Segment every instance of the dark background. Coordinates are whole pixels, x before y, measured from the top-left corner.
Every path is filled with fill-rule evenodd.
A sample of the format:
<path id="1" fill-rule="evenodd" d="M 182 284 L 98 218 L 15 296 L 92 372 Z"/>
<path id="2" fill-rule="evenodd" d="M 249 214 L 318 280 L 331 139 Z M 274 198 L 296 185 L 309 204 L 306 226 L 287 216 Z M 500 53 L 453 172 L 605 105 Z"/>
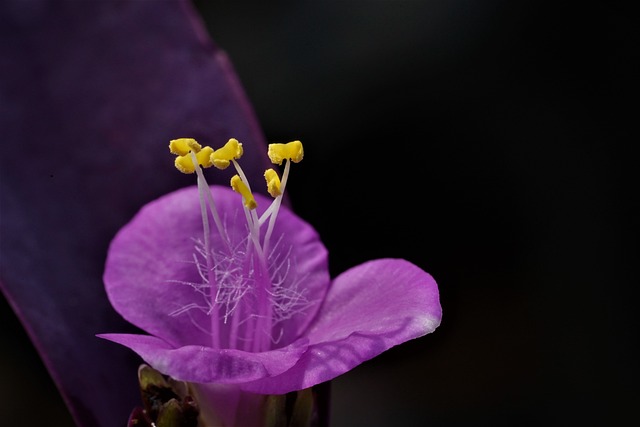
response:
<path id="1" fill-rule="evenodd" d="M 444 315 L 442 325 L 432 334 L 394 348 L 333 381 L 333 426 L 622 425 L 624 420 L 637 417 L 639 393 L 637 310 L 637 159 L 632 148 L 637 142 L 637 98 L 630 89 L 638 77 L 638 20 L 619 2 L 582 2 L 577 5 L 535 1 L 347 1 L 274 3 L 219 2 L 195 1 L 214 41 L 229 54 L 270 143 L 299 139 L 305 144 L 305 160 L 293 169 L 288 188 L 295 211 L 317 228 L 329 250 L 332 275 L 371 258 L 398 257 L 408 259 L 432 274 L 439 284 Z M 54 425 L 70 425 L 69 417 L 24 333 L 2 300 L 2 325 L 16 352 L 1 352 L 10 361 L 0 364 L 3 384 L 18 384 L 35 394 Z M 21 411 L 27 406 L 19 388 L 0 387 L 3 406 Z"/>

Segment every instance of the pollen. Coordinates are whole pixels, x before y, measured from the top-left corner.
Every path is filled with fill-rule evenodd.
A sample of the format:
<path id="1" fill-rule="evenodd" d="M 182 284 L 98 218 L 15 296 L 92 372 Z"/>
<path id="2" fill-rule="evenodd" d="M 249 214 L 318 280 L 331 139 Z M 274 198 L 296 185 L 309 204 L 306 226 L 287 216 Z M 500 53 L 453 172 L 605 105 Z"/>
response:
<path id="1" fill-rule="evenodd" d="M 256 209 L 257 205 L 253 195 L 247 186 L 237 174 L 232 177 L 230 182 L 232 189 L 242 195 L 244 202 L 245 207 L 251 210 Z"/>
<path id="2" fill-rule="evenodd" d="M 175 162 L 175 167 L 181 172 L 186 174 L 190 174 L 195 172 L 195 165 L 190 153 L 176 157 Z M 205 146 L 199 151 L 195 153 L 196 160 L 199 165 L 205 168 L 212 166 L 210 156 L 213 151 L 212 147 Z"/>
<path id="3" fill-rule="evenodd" d="M 242 156 L 243 152 L 242 144 L 238 142 L 235 138 L 231 138 L 223 147 L 217 150 L 213 151 L 210 156 L 212 164 L 218 169 L 223 170 L 227 168 L 230 164 L 232 160 L 238 159 Z"/>
<path id="4" fill-rule="evenodd" d="M 192 138 L 181 138 L 170 141 L 169 148 L 171 153 L 177 155 L 175 162 L 175 166 L 181 173 L 190 174 L 195 172 L 196 163 L 205 168 L 212 166 L 210 157 L 213 151 L 211 147 L 207 146 L 203 147 Z"/>
<path id="5" fill-rule="evenodd" d="M 198 153 L 202 148 L 200 144 L 196 140 L 192 138 L 178 138 L 170 141 L 169 148 L 171 153 L 180 156 L 185 156 L 191 151 Z"/>
<path id="6" fill-rule="evenodd" d="M 279 177 L 277 173 L 274 169 L 269 169 L 265 171 L 264 176 L 266 181 L 268 193 L 274 198 L 282 194 L 280 188 L 281 182 Z"/>
<path id="7" fill-rule="evenodd" d="M 268 155 L 272 163 L 280 165 L 282 164 L 283 160 L 290 160 L 296 163 L 300 162 L 303 158 L 303 148 L 302 143 L 298 140 L 284 144 L 280 143 L 273 144 L 269 144 L 268 149 Z"/>

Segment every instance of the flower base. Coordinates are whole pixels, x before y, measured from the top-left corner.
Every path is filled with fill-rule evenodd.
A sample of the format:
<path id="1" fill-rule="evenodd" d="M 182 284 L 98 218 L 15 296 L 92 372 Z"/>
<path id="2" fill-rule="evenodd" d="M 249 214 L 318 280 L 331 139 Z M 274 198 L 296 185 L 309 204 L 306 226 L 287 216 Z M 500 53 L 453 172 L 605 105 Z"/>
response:
<path id="1" fill-rule="evenodd" d="M 143 406 L 134 408 L 129 418 L 128 427 L 292 427 L 329 427 L 330 382 L 321 383 L 313 387 L 280 395 L 266 395 L 244 392 L 234 385 L 214 384 L 201 384 L 176 381 L 143 363 L 138 370 L 139 383 Z"/>

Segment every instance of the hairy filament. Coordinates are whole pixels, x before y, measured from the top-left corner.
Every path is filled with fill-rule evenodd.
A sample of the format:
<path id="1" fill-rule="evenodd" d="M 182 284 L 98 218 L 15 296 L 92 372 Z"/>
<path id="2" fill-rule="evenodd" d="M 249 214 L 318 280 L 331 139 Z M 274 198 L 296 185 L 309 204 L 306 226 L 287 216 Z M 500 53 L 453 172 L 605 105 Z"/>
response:
<path id="1" fill-rule="evenodd" d="M 210 193 L 209 187 L 203 175 L 194 151 L 190 151 L 197 176 L 197 185 L 199 193 L 204 236 L 204 243 L 206 255 L 207 277 L 207 282 L 211 288 L 216 287 L 215 275 L 213 272 L 213 268 L 211 256 L 210 233 L 207 208 L 206 205 L 206 193 Z M 219 348 L 219 330 L 217 306 L 214 304 L 211 305 L 211 343 L 214 348 Z M 222 228 L 218 217 L 216 213 L 214 220 L 219 230 Z"/>

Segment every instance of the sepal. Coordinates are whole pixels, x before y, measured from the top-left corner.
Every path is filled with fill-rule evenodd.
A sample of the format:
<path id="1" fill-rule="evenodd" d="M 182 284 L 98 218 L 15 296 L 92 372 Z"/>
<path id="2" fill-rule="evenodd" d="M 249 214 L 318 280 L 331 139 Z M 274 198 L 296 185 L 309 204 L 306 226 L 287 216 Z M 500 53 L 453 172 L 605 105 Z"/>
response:
<path id="1" fill-rule="evenodd" d="M 146 364 L 141 364 L 138 370 L 138 377 L 143 407 L 135 407 L 131 414 L 128 423 L 128 427 L 198 427 L 199 408 L 192 396 L 188 394 L 188 388 L 185 383 L 172 380 Z"/>

